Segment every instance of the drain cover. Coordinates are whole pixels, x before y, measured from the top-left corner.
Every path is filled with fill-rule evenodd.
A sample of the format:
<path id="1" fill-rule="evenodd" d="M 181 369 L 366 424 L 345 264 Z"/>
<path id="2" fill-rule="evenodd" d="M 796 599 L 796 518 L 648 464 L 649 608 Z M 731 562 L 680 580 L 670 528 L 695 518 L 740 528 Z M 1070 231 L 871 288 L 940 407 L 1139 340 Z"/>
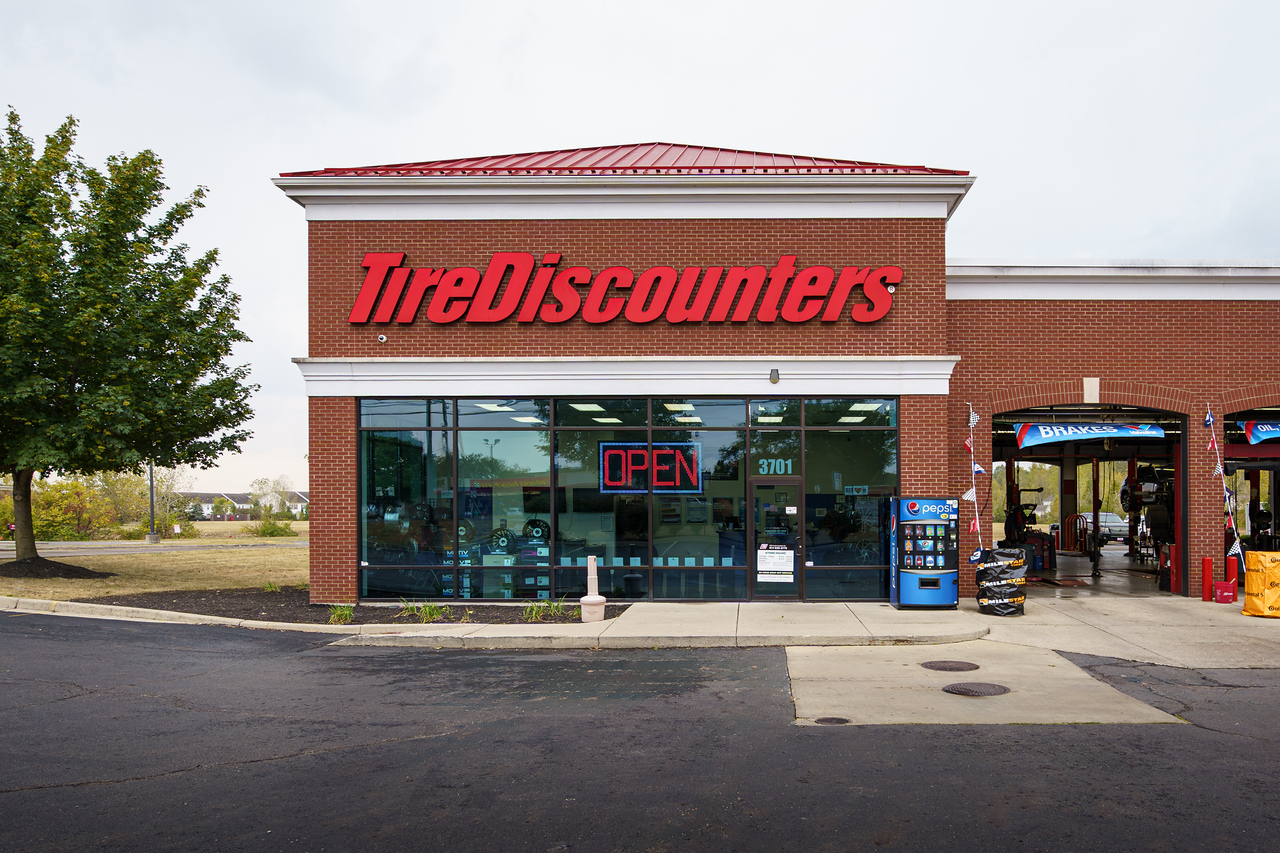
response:
<path id="1" fill-rule="evenodd" d="M 955 672 L 970 671 L 976 670 L 980 668 L 977 664 L 963 661 L 949 660 L 940 660 L 936 661 L 928 661 L 921 664 L 922 667 L 930 670 Z"/>
<path id="2" fill-rule="evenodd" d="M 846 718 L 836 717 L 824 717 L 814 719 L 813 722 L 819 725 L 845 725 L 851 721 Z"/>
<path id="3" fill-rule="evenodd" d="M 956 695 L 980 697 L 1004 695 L 1010 692 L 1009 688 L 999 684 L 971 682 L 950 684 L 943 688 L 943 691 Z"/>

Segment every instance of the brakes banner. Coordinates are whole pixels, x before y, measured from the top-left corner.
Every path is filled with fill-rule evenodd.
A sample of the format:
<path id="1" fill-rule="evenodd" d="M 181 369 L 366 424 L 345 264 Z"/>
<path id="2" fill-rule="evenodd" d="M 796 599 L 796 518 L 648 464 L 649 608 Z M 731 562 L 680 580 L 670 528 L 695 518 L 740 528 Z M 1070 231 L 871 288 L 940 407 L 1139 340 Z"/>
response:
<path id="1" fill-rule="evenodd" d="M 539 263 L 529 252 L 495 252 L 485 270 L 469 267 L 404 267 L 404 252 L 369 252 L 362 261 L 366 274 L 348 317 L 350 324 L 413 324 L 420 316 L 432 324 L 501 322 L 512 318 L 516 323 L 563 323 L 577 316 L 587 323 L 606 323 L 621 319 L 637 325 L 663 319 L 670 323 L 714 322 L 804 323 L 810 321 L 872 323 L 886 316 L 893 304 L 893 295 L 904 276 L 899 266 L 796 266 L 796 255 L 783 255 L 771 266 L 652 267 L 643 271 L 615 265 L 596 272 L 580 265 L 561 268 L 562 254 L 546 252 Z"/>
<path id="2" fill-rule="evenodd" d="M 1074 423 L 1028 424 L 1018 423 L 1014 425 L 1018 448 L 1023 449 L 1046 444 L 1112 438 L 1163 438 L 1165 434 L 1162 428 L 1153 424 Z"/>
<path id="3" fill-rule="evenodd" d="M 1280 422 L 1238 421 L 1237 423 L 1247 436 L 1250 444 L 1256 444 L 1271 439 L 1280 438 Z"/>

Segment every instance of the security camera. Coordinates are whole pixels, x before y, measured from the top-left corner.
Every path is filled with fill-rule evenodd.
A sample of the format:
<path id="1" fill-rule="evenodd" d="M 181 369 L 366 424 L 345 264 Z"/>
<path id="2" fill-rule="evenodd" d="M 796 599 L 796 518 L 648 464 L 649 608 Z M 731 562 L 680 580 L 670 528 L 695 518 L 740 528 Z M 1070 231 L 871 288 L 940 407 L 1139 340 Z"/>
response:
<path id="1" fill-rule="evenodd" d="M 387 343 L 387 336 L 383 334 L 379 334 L 377 338 L 379 343 Z"/>

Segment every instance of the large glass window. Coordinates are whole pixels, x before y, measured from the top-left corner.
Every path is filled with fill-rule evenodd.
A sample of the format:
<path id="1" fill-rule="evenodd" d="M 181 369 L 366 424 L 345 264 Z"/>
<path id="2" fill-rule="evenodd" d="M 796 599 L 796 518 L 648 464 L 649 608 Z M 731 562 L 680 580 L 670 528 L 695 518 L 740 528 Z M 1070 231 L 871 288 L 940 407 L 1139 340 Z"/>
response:
<path id="1" fill-rule="evenodd" d="M 717 427 L 746 427 L 747 406 L 744 399 L 655 399 L 653 403 L 652 426 L 657 427 L 696 428 Z"/>
<path id="2" fill-rule="evenodd" d="M 839 398 L 837 399 L 810 399 L 805 401 L 805 422 L 807 426 L 860 427 L 896 427 L 897 402 L 893 399 L 881 398 Z"/>
<path id="3" fill-rule="evenodd" d="M 897 432 L 892 430 L 810 430 L 805 433 L 805 526 L 808 542 L 806 562 L 814 566 L 857 566 L 888 565 L 888 502 L 897 489 Z"/>
<path id="4" fill-rule="evenodd" d="M 551 593 L 550 571 L 528 572 L 501 571 L 508 567 L 550 567 L 550 460 L 546 432 L 505 430 L 458 431 L 458 506 L 456 564 L 460 566 L 480 566 L 496 569 L 482 574 L 481 598 L 549 598 Z"/>
<path id="5" fill-rule="evenodd" d="M 683 466 L 685 459 L 695 460 L 701 474 L 701 491 L 694 493 L 660 493 L 655 482 L 654 507 L 654 566 L 709 567 L 746 566 L 744 518 L 745 512 L 745 431 L 654 431 L 653 436 L 654 458 Z M 671 454 L 661 454 L 662 448 L 671 448 Z"/>
<path id="6" fill-rule="evenodd" d="M 452 433 L 445 431 L 366 431 L 361 434 L 363 470 L 360 558 L 365 565 L 442 565 L 452 561 L 453 472 Z"/>
<path id="7" fill-rule="evenodd" d="M 648 401 L 645 397 L 632 399 L 595 399 L 591 400 L 573 399 L 557 401 L 556 410 L 556 426 L 567 427 L 607 427 L 646 426 L 648 422 Z"/>
<path id="8" fill-rule="evenodd" d="M 556 542 L 559 565 L 586 567 L 588 556 L 595 555 L 601 567 L 637 567 L 649 565 L 648 491 L 650 479 L 648 434 L 641 430 L 557 430 L 556 435 L 555 469 L 557 479 Z"/>
<path id="9" fill-rule="evenodd" d="M 803 597 L 814 599 L 883 598 L 887 576 L 890 499 L 898 492 L 897 400 L 890 398 L 654 398 L 385 399 L 361 401 L 359 418 L 361 467 L 360 595 L 367 598 L 526 599 L 584 595 L 588 557 L 597 557 L 602 592 L 613 599 L 743 599 L 751 586 L 746 569 L 755 565 L 749 544 L 754 515 L 747 505 L 749 482 L 791 477 L 792 500 L 802 514 L 791 527 L 804 542 Z"/>

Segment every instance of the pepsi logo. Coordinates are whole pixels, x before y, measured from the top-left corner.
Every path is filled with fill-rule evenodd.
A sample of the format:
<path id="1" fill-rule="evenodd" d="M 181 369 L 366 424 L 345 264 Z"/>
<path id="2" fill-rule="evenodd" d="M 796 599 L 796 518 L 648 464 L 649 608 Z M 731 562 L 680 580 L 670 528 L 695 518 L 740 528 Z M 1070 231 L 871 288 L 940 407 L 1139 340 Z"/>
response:
<path id="1" fill-rule="evenodd" d="M 914 514 L 919 512 L 920 506 L 918 502 L 912 501 L 908 503 L 907 509 L 910 513 Z"/>

